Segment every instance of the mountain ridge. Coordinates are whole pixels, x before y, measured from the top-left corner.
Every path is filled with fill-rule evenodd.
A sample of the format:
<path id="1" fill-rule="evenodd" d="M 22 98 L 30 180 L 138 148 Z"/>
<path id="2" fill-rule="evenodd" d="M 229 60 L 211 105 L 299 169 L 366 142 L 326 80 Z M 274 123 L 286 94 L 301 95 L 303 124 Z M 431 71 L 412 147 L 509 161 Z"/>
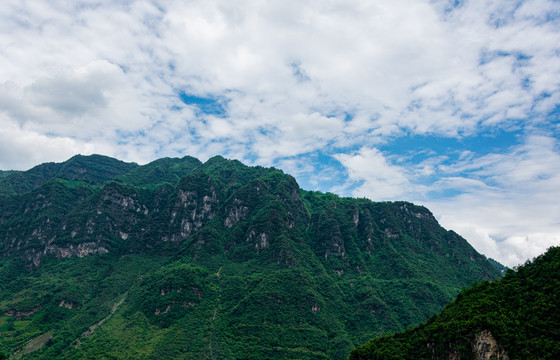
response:
<path id="1" fill-rule="evenodd" d="M 50 162 L 38 165 L 26 171 L 9 171 L 4 175 L 0 177 L 0 195 L 12 195 L 26 193 L 55 178 L 65 178 L 71 180 L 79 179 L 84 181 L 103 182 L 130 171 L 139 166 L 134 163 L 128 163 L 106 156 L 94 154 L 86 156 L 82 155 L 75 155 L 65 162 L 59 163 Z"/>
<path id="2" fill-rule="evenodd" d="M 96 356 L 121 358 L 146 354 L 163 358 L 345 358 L 349 351 L 375 334 L 403 329 L 407 325 L 424 321 L 473 281 L 497 279 L 501 274 L 456 233 L 442 229 L 428 209 L 405 202 L 376 203 L 366 199 L 341 198 L 333 194 L 301 190 L 293 177 L 273 168 L 253 167 L 217 156 L 204 163 L 190 157 L 179 159 L 164 159 L 120 173 L 118 169 L 86 179 L 56 176 L 25 193 L 0 197 L 0 246 L 2 250 L 0 280 L 11 285 L 0 292 L 0 331 L 7 331 L 7 340 L 0 341 L 0 349 L 10 353 L 23 350 L 25 343 L 42 334 L 53 334 L 49 344 L 29 354 L 34 358 Z M 94 332 L 85 334 L 87 329 L 105 319 Z"/>

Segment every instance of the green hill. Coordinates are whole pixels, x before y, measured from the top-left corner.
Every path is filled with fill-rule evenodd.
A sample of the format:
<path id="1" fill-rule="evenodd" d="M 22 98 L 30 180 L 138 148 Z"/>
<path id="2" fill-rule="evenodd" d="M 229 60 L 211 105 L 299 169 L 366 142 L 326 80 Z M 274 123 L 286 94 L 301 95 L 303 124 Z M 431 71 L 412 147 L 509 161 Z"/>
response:
<path id="1" fill-rule="evenodd" d="M 560 359 L 560 247 L 549 248 L 547 253 L 513 270 L 508 270 L 503 279 L 492 282 L 482 282 L 462 291 L 454 301 L 445 307 L 441 313 L 430 318 L 427 323 L 398 334 L 378 337 L 352 352 L 349 359 L 452 359 Z"/>
<path id="2" fill-rule="evenodd" d="M 476 281 L 497 279 L 500 275 L 490 262 L 454 232 L 442 229 L 428 209 L 405 202 L 381 203 L 301 190 L 294 178 L 274 168 L 250 167 L 218 156 L 202 163 L 193 158 L 161 159 L 143 166 L 127 165 L 101 157 L 89 157 L 83 171 L 64 172 L 73 176 L 58 176 L 69 164 L 50 164 L 43 167 L 60 169 L 42 183 L 35 181 L 35 172 L 21 172 L 28 191 L 0 197 L 0 350 L 8 355 L 28 359 L 100 359 L 195 359 L 344 359 L 353 347 L 387 331 L 398 331 L 427 319 L 455 297 L 462 288 Z M 13 184 L 0 182 L 4 192 Z"/>

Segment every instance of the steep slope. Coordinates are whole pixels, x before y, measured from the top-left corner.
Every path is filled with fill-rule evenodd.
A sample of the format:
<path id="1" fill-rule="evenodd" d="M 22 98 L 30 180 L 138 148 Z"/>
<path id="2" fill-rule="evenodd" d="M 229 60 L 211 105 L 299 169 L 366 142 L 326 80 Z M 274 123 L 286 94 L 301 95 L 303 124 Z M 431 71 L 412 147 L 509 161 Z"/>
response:
<path id="1" fill-rule="evenodd" d="M 465 286 L 473 282 L 500 277 L 497 271 L 461 237 L 440 227 L 429 210 L 406 202 L 378 203 L 301 190 L 294 178 L 273 168 L 251 167 L 216 156 L 203 164 L 192 158 L 160 160 L 134 169 L 112 181 L 94 184 L 78 179 L 55 178 L 27 193 L 3 197 L 0 203 L 0 281 L 8 285 L 0 290 L 0 351 L 28 358 L 223 358 L 344 359 L 351 348 L 384 331 L 398 331 L 437 312 Z"/>
<path id="2" fill-rule="evenodd" d="M 509 270 L 503 278 L 492 283 L 486 282 L 479 283 L 461 292 L 455 301 L 446 306 L 441 313 L 430 318 L 427 323 L 401 333 L 376 338 L 351 353 L 349 359 L 495 359 L 556 359 L 560 358 L 560 269 L 560 248 L 556 246 L 531 262 L 519 267 L 515 271 Z"/>

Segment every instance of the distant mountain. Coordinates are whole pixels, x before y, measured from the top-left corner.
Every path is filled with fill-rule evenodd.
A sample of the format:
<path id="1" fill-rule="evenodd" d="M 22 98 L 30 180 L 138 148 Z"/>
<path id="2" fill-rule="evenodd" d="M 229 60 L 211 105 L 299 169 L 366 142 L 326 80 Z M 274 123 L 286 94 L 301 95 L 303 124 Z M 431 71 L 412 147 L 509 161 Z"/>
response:
<path id="1" fill-rule="evenodd" d="M 492 283 L 482 282 L 462 291 L 455 301 L 445 307 L 441 313 L 430 318 L 427 323 L 398 334 L 379 337 L 353 351 L 349 359 L 353 360 L 372 359 L 498 359 L 506 360 L 525 359 L 560 359 L 560 247 L 549 248 L 547 253 L 513 270 L 509 270 L 503 278 Z"/>
<path id="2" fill-rule="evenodd" d="M 491 258 L 488 258 L 488 260 L 496 270 L 497 270 L 503 275 L 505 274 L 508 269 L 508 267 L 507 267 L 495 260 Z"/>
<path id="3" fill-rule="evenodd" d="M 175 359 L 207 358 L 214 359 L 344 359 L 353 347 L 387 331 L 399 331 L 409 325 L 425 321 L 455 297 L 463 287 L 477 281 L 498 279 L 499 272 L 456 233 L 442 229 L 428 209 L 405 202 L 375 202 L 301 190 L 294 178 L 274 168 L 252 167 L 217 156 L 203 163 L 194 158 L 160 159 L 143 167 L 100 156 L 75 157 L 62 164 L 45 164 L 17 174 L 24 187 L 13 181 L 0 181 L 0 200 L 0 352 L 24 359 L 142 358 Z"/>

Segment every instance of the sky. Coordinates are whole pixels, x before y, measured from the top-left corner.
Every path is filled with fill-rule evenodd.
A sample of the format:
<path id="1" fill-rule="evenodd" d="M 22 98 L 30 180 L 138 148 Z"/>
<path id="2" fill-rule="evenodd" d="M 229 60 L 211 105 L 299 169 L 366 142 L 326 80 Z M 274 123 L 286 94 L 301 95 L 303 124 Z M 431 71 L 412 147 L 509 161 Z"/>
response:
<path id="1" fill-rule="evenodd" d="M 0 169 L 25 170 L 44 162 L 61 162 L 76 154 L 102 154 L 143 164 L 161 157 L 195 156 L 203 161 L 217 154 L 252 165 L 274 166 L 294 176 L 302 188 L 381 201 L 407 200 L 430 208 L 442 226 L 462 234 L 480 253 L 513 267 L 560 243 L 560 1 L 556 0 L 285 0 L 281 1 L 235 0 L 126 0 L 3 0 L 0 6 Z"/>

